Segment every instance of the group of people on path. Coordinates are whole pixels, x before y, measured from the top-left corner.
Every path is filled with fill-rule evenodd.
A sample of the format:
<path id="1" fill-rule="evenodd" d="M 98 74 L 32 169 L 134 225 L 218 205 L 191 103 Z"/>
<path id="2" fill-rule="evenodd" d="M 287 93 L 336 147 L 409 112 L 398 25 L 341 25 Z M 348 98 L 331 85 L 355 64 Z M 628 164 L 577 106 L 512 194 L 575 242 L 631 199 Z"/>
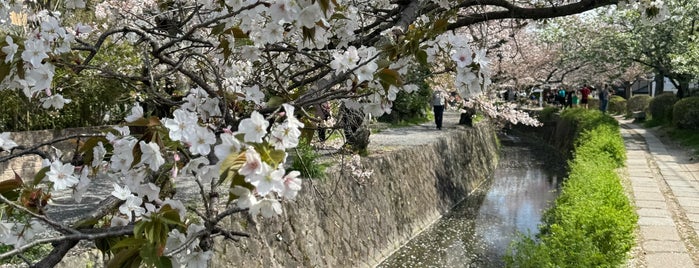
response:
<path id="1" fill-rule="evenodd" d="M 563 109 L 577 107 L 579 104 L 582 108 L 589 109 L 588 104 L 592 94 L 592 89 L 585 83 L 579 90 L 571 90 L 569 91 L 562 87 L 556 90 L 548 91 L 545 97 L 548 102 L 563 108 Z M 603 88 L 597 93 L 597 97 L 599 100 L 599 110 L 606 113 L 610 98 L 612 94 L 610 86 L 605 84 Z"/>
<path id="2" fill-rule="evenodd" d="M 579 105 L 583 108 L 588 109 L 588 105 L 592 96 L 592 89 L 585 83 L 580 89 L 569 91 L 562 87 L 557 90 L 553 90 L 546 92 L 545 98 L 548 102 L 563 108 L 563 109 L 576 107 Z M 438 88 L 433 91 L 432 98 L 432 103 L 436 128 L 441 131 L 443 124 L 443 114 L 446 106 L 454 96 L 450 96 L 445 90 Z M 599 100 L 599 109 L 601 112 L 606 113 L 610 98 L 613 92 L 608 84 L 605 84 L 603 88 L 597 92 L 597 97 Z M 514 96 L 513 92 L 509 91 L 507 96 L 513 98 Z"/>

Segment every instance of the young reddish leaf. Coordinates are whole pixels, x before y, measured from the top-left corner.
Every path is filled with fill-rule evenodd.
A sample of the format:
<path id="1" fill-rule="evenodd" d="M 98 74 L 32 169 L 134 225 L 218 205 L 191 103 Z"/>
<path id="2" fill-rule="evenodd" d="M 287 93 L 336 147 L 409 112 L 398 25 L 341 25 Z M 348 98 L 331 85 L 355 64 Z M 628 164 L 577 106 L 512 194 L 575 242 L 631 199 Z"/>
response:
<path id="1" fill-rule="evenodd" d="M 381 81 L 386 83 L 390 85 L 398 86 L 402 86 L 402 81 L 400 75 L 397 71 L 391 69 L 385 68 L 380 71 L 379 70 L 378 76 Z"/>
<path id="2" fill-rule="evenodd" d="M 0 182 L 0 193 L 5 193 L 14 190 L 23 186 L 23 182 L 20 176 L 13 170 L 14 175 L 14 179 L 8 180 L 7 180 Z"/>

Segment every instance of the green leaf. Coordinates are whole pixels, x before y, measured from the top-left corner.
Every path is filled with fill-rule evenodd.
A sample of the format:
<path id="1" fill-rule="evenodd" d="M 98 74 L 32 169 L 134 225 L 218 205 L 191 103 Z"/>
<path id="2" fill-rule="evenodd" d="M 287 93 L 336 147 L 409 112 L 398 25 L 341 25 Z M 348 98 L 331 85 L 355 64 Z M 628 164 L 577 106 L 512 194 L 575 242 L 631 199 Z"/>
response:
<path id="1" fill-rule="evenodd" d="M 385 68 L 378 72 L 378 78 L 383 82 L 387 83 L 387 84 L 396 86 L 398 87 L 403 85 L 400 75 L 397 71 L 391 69 Z"/>
<path id="2" fill-rule="evenodd" d="M 328 0 L 319 0 L 318 3 L 319 4 L 321 8 L 324 13 L 328 11 L 330 8 L 330 1 Z"/>
<path id="3" fill-rule="evenodd" d="M 310 41 L 314 43 L 315 43 L 315 27 L 313 28 L 302 27 L 302 36 L 304 41 Z"/>
<path id="4" fill-rule="evenodd" d="M 419 63 L 424 66 L 428 66 L 428 64 L 427 60 L 428 56 L 425 50 L 420 49 L 416 52 L 415 56 L 418 62 Z"/>
<path id="5" fill-rule="evenodd" d="M 222 24 L 218 24 L 211 29 L 211 35 L 218 35 L 223 33 L 225 29 L 225 23 L 220 23 Z"/>
<path id="6" fill-rule="evenodd" d="M 110 250 L 115 253 L 119 252 L 123 249 L 127 249 L 140 248 L 143 244 L 147 243 L 147 240 L 139 238 L 129 237 L 121 240 L 120 240 L 113 245 L 111 246 Z"/>
<path id="7" fill-rule="evenodd" d="M 10 73 L 12 68 L 12 65 L 9 63 L 5 63 L 4 61 L 0 61 L 0 81 L 4 80 Z M 0 51 L 0 58 L 4 59 L 5 57 L 4 53 L 1 53 Z"/>
<path id="8" fill-rule="evenodd" d="M 348 19 L 343 13 L 339 12 L 335 12 L 335 13 L 331 15 L 330 20 L 339 20 L 343 19 L 346 20 Z"/>
<path id="9" fill-rule="evenodd" d="M 448 24 L 448 20 L 443 18 L 441 19 L 439 19 L 434 22 L 433 27 L 432 29 L 437 32 L 436 35 L 446 31 Z"/>
<path id="10" fill-rule="evenodd" d="M 278 166 L 278 164 L 282 163 L 286 154 L 284 151 L 274 149 L 271 145 L 266 143 L 261 144 L 256 142 L 253 146 L 260 155 L 261 156 L 261 160 L 269 164 L 274 167 Z"/>
<path id="11" fill-rule="evenodd" d="M 114 255 L 114 256 L 109 262 L 106 267 L 110 268 L 138 267 L 142 260 L 139 253 L 141 249 L 137 248 L 129 248 L 121 251 Z"/>
<path id="12" fill-rule="evenodd" d="M 144 233 L 146 226 L 144 225 L 148 222 L 144 221 L 138 221 L 134 226 L 134 236 L 136 239 L 140 239 L 144 238 Z"/>
<path id="13" fill-rule="evenodd" d="M 143 263 L 148 266 L 151 266 L 167 268 L 172 267 L 172 264 L 170 258 L 162 256 L 162 248 L 156 245 L 148 244 L 142 247 L 139 255 L 143 259 Z"/>
<path id="14" fill-rule="evenodd" d="M 267 102 L 267 107 L 276 107 L 280 106 L 285 103 L 285 101 L 282 97 L 278 96 L 271 96 L 269 100 Z"/>
<path id="15" fill-rule="evenodd" d="M 36 186 L 37 185 L 45 178 L 46 174 L 50 169 L 49 165 L 48 167 L 44 167 L 38 171 L 35 175 L 32 186 Z"/>
<path id="16" fill-rule="evenodd" d="M 93 149 L 97 146 L 99 142 L 103 142 L 103 145 L 109 143 L 107 139 L 104 137 L 92 137 L 85 141 L 80 147 L 78 151 L 78 153 L 84 154 L 83 155 L 83 161 L 86 163 L 90 163 L 93 161 L 94 157 L 94 153 Z"/>
<path id="17" fill-rule="evenodd" d="M 246 157 L 244 151 L 237 154 L 230 154 L 221 162 L 220 173 L 218 184 L 220 184 L 231 179 L 237 175 L 237 171 L 244 165 L 246 161 Z"/>

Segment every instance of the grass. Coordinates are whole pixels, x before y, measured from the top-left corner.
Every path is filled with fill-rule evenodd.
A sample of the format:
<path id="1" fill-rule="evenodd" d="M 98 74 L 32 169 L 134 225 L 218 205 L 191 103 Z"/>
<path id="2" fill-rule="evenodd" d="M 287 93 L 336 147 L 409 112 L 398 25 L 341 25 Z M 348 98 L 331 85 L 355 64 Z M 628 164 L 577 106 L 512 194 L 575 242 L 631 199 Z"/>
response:
<path id="1" fill-rule="evenodd" d="M 667 132 L 672 139 L 678 142 L 683 146 L 691 148 L 695 155 L 699 155 L 699 131 L 695 130 L 679 129 L 675 128 L 667 129 Z"/>
<path id="2" fill-rule="evenodd" d="M 671 139 L 677 142 L 682 146 L 687 147 L 691 149 L 695 155 L 699 155 L 699 130 L 685 129 L 681 129 L 674 127 L 671 123 L 663 121 L 650 119 L 644 122 L 643 125 L 646 128 L 651 128 L 660 127 L 661 131 L 666 133 Z"/>
<path id="3" fill-rule="evenodd" d="M 623 140 L 620 135 L 618 125 L 614 119 L 597 111 L 571 111 L 562 112 L 561 120 L 571 121 L 571 125 L 576 126 L 575 152 L 569 162 L 569 174 L 554 205 L 545 213 L 539 234 L 535 236 L 521 234 L 520 239 L 514 241 L 506 257 L 507 267 L 523 268 L 556 267 L 620 267 L 626 259 L 627 253 L 634 244 L 634 231 L 636 226 L 637 216 L 626 195 L 615 170 L 622 166 L 626 158 Z"/>

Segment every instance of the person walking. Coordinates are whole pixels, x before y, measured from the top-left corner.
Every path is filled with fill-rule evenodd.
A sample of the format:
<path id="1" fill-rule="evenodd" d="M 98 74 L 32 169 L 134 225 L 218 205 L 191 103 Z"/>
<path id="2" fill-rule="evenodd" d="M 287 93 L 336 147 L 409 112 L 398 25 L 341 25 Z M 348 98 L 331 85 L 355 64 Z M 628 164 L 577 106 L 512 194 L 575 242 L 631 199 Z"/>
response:
<path id="1" fill-rule="evenodd" d="M 581 98 L 580 102 L 583 108 L 587 109 L 588 108 L 588 104 L 589 96 L 591 93 L 591 91 L 587 84 L 584 84 L 581 90 L 580 89 Z"/>
<path id="2" fill-rule="evenodd" d="M 601 89 L 598 95 L 600 105 L 599 109 L 604 113 L 606 113 L 608 105 L 610 93 L 609 92 L 609 85 L 605 84 L 603 88 L 604 89 Z"/>
<path id="3" fill-rule="evenodd" d="M 442 129 L 443 114 L 445 107 L 447 101 L 448 95 L 445 91 L 438 87 L 433 93 L 432 97 L 432 102 L 435 120 L 436 128 L 440 130 Z"/>

